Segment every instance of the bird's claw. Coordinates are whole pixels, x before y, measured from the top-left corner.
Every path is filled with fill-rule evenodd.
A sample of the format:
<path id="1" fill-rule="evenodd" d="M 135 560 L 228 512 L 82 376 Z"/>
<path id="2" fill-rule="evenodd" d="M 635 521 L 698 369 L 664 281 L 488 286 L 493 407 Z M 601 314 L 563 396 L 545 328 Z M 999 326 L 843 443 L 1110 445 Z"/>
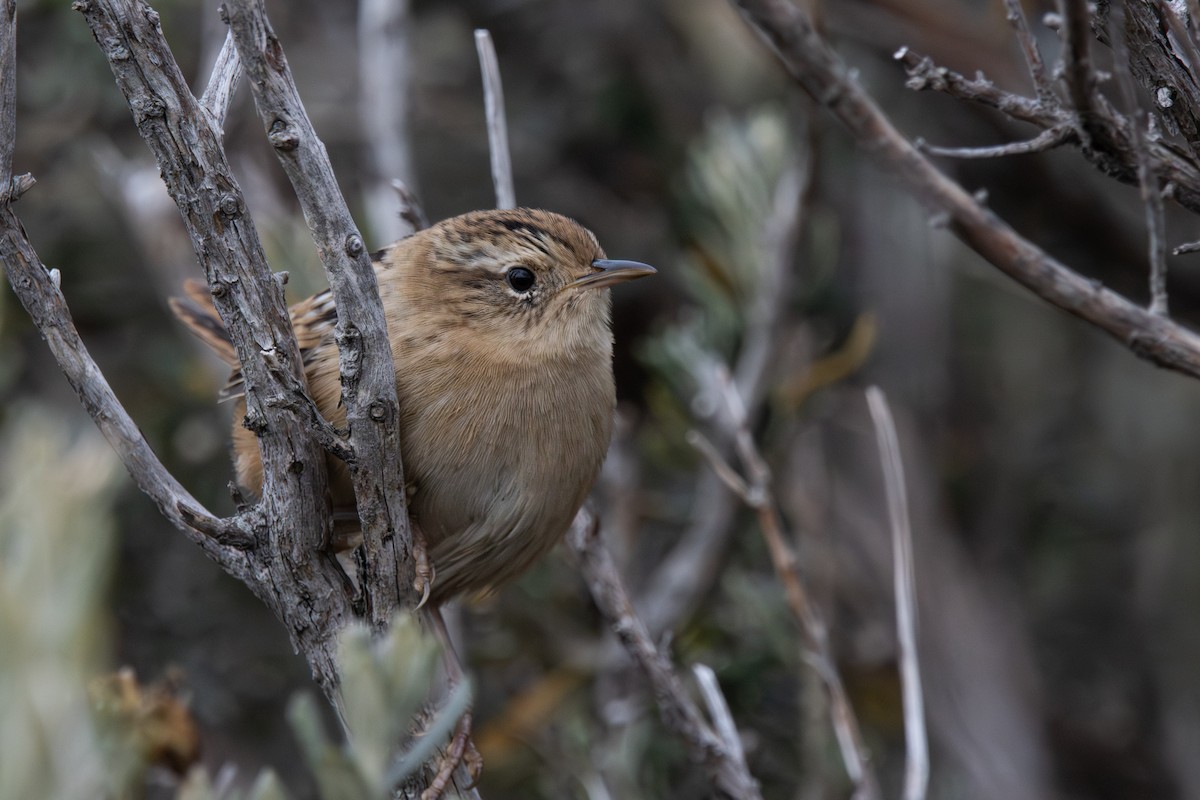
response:
<path id="1" fill-rule="evenodd" d="M 471 738 L 472 716 L 469 710 L 463 714 L 455 728 L 454 734 L 446 751 L 439 761 L 437 773 L 421 796 L 421 800 L 440 800 L 448 787 L 454 771 L 462 765 L 470 779 L 470 784 L 462 789 L 467 790 L 474 788 L 482 772 L 483 762 Z"/>
<path id="2" fill-rule="evenodd" d="M 414 525 L 412 529 L 413 535 L 413 543 L 412 554 L 414 566 L 414 577 L 413 586 L 414 590 L 421 593 L 421 598 L 415 607 L 417 611 L 424 607 L 430 596 L 433 582 L 436 576 L 435 571 L 428 557 L 424 536 L 418 527 Z"/>

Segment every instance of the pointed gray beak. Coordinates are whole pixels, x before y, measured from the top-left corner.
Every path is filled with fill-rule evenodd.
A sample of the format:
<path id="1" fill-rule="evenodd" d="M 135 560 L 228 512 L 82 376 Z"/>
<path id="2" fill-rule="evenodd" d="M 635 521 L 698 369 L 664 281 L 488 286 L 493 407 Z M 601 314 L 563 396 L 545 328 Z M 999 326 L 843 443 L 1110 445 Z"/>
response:
<path id="1" fill-rule="evenodd" d="M 568 284 L 563 288 L 596 288 L 607 287 L 622 282 L 655 274 L 657 270 L 649 265 L 640 262 L 620 260 L 602 260 L 594 260 L 591 265 L 598 271 L 575 280 Z"/>

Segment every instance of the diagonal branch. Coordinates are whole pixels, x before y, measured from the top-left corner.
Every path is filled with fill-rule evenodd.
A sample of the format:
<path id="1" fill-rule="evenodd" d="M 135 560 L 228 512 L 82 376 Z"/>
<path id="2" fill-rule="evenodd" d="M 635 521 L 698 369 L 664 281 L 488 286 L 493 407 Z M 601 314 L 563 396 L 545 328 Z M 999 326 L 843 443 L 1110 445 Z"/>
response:
<path id="1" fill-rule="evenodd" d="M 600 541 L 598 519 L 585 509 L 580 511 L 567 535 L 567 543 L 579 560 L 582 573 L 595 603 L 628 653 L 642 670 L 652 686 L 656 702 L 665 725 L 683 740 L 693 760 L 702 765 L 716 787 L 724 796 L 749 800 L 761 797 L 758 784 L 750 774 L 740 751 L 727 745 L 711 728 L 692 699 L 688 695 L 670 660 L 656 646 L 646 625 L 636 614 L 611 555 Z"/>
<path id="2" fill-rule="evenodd" d="M 217 307 L 234 344 L 246 379 L 247 425 L 259 435 L 264 469 L 264 495 L 252 514 L 258 546 L 242 579 L 285 623 L 295 647 L 305 654 L 316 679 L 331 700 L 337 699 L 336 634 L 353 614 L 341 569 L 319 554 L 332 528 L 324 456 L 297 404 L 289 401 L 289 383 L 302 379 L 301 362 L 279 284 L 271 274 L 258 236 L 222 148 L 218 132 L 189 89 L 162 34 L 157 13 L 138 0 L 77 0 L 73 7 L 83 14 L 131 109 L 140 134 L 154 154 L 167 190 L 177 205 L 196 254 L 205 271 Z"/>
<path id="3" fill-rule="evenodd" d="M 325 268 L 338 313 L 336 332 L 342 388 L 353 458 L 348 459 L 363 533 L 364 573 L 361 577 L 369 618 L 377 630 L 387 626 L 398 603 L 415 606 L 412 536 L 404 496 L 394 369 L 383 310 L 370 257 L 340 192 L 325 149 L 307 117 L 281 47 L 265 15 L 261 0 L 237 0 L 226 7 L 231 30 L 270 141 L 295 191 Z"/>
<path id="4" fill-rule="evenodd" d="M 899 177 L 928 208 L 947 216 L 950 230 L 994 266 L 1048 302 L 1094 325 L 1149 362 L 1200 378 L 1200 336 L 1079 275 L 1024 238 L 951 179 L 937 170 L 890 122 L 816 30 L 809 15 L 785 0 L 734 0 L 749 24 L 763 37 L 803 89 L 839 120 L 858 144 Z"/>
<path id="5" fill-rule="evenodd" d="M 219 129 L 223 129 L 233 95 L 242 74 L 239 56 L 230 33 L 226 37 L 216 59 L 209 82 L 200 100 L 201 105 L 209 115 L 214 126 Z"/>

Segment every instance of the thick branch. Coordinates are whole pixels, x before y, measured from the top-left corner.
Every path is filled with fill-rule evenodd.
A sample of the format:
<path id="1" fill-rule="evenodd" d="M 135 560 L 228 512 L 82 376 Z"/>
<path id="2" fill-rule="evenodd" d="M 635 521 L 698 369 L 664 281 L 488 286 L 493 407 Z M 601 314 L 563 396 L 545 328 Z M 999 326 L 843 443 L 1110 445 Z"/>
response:
<path id="1" fill-rule="evenodd" d="M 767 41 L 802 88 L 840 121 L 858 144 L 901 178 L 911 192 L 932 209 L 948 216 L 950 229 L 969 246 L 1002 271 L 1050 303 L 1097 326 L 1147 361 L 1200 378 L 1200 337 L 1072 271 L 1021 236 L 956 183 L 941 173 L 896 130 L 816 31 L 808 15 L 784 0 L 735 0 L 748 22 Z"/>
<path id="2" fill-rule="evenodd" d="M 261 0 L 238 0 L 228 5 L 229 23 L 269 139 L 294 188 L 320 254 L 338 312 L 337 335 L 343 399 L 354 458 L 349 461 L 364 539 L 365 570 L 361 580 L 370 620 L 378 629 L 387 625 L 401 597 L 409 608 L 415 606 L 412 541 L 404 495 L 394 370 L 385 319 L 369 255 L 340 192 L 325 149 L 307 117 L 281 47 L 263 11 Z"/>
<path id="3" fill-rule="evenodd" d="M 220 137 L 185 82 L 159 28 L 157 12 L 137 0 L 78 0 L 73 7 L 83 13 L 132 111 L 137 128 L 155 156 L 169 193 L 179 208 L 194 249 L 212 288 L 214 301 L 234 343 L 246 378 L 247 424 L 259 434 L 265 475 L 252 572 L 239 577 L 284 621 L 296 647 L 305 653 L 316 678 L 331 699 L 336 697 L 337 673 L 333 640 L 352 612 L 341 571 L 320 553 L 331 527 L 324 455 L 294 404 L 288 402 L 288 382 L 302 377 L 301 362 L 279 284 L 271 275 L 262 247 L 220 143 Z"/>

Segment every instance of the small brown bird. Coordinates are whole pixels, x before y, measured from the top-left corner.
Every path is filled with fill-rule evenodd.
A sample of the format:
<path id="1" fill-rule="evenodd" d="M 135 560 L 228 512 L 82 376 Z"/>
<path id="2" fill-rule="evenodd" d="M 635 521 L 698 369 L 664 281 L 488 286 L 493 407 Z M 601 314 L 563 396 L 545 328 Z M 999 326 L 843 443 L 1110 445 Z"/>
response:
<path id="1" fill-rule="evenodd" d="M 594 483 L 609 444 L 615 403 L 609 285 L 655 273 L 653 268 L 637 262 L 607 260 L 594 235 L 570 219 L 539 209 L 477 211 L 447 220 L 397 242 L 375 255 L 375 269 L 395 365 L 400 411 L 400 436 L 412 517 L 424 534 L 435 576 L 429 598 L 436 604 L 458 594 L 488 591 L 511 581 L 560 540 Z M 224 395 L 237 398 L 233 435 L 236 472 L 240 485 L 256 493 L 262 489 L 262 466 L 257 438 L 240 424 L 245 410 L 237 356 L 203 283 L 189 282 L 187 297 L 172 299 L 172 308 L 182 321 L 235 369 Z M 292 306 L 290 314 L 304 361 L 309 390 L 322 414 L 335 425 L 344 425 L 334 328 L 337 314 L 328 290 Z M 354 495 L 345 463 L 329 460 L 334 508 L 353 508 Z"/>

